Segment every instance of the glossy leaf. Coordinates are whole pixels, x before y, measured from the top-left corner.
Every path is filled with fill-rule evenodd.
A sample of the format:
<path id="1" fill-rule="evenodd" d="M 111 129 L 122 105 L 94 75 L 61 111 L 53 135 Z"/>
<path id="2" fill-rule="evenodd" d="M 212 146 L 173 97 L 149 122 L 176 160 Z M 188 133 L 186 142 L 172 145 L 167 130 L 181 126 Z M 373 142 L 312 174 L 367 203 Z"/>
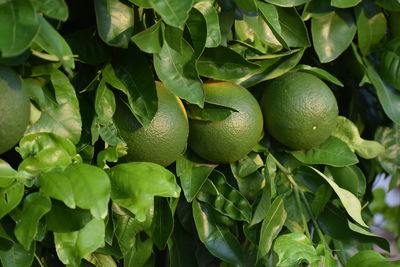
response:
<path id="1" fill-rule="evenodd" d="M 334 76 L 325 70 L 321 68 L 309 66 L 310 65 L 298 64 L 294 69 L 296 70 L 305 72 L 310 73 L 324 80 L 332 83 L 337 85 L 341 87 L 344 87 L 343 83 Z"/>
<path id="2" fill-rule="evenodd" d="M 47 230 L 59 233 L 64 233 L 77 231 L 83 228 L 87 223 L 93 219 L 93 218 L 89 210 L 85 210 L 78 208 L 71 209 L 66 206 L 61 202 L 52 200 L 51 210 L 46 214 L 45 219 Z"/>
<path id="3" fill-rule="evenodd" d="M 129 163 L 119 164 L 112 168 L 111 167 L 110 175 L 112 187 L 111 197 L 113 201 L 132 212 L 136 216 L 137 220 L 142 221 L 146 220 L 147 211 L 153 206 L 154 200 L 153 201 L 154 196 L 167 197 L 172 197 L 177 198 L 180 194 L 180 188 L 176 183 L 175 176 L 166 169 L 157 164 L 146 162 L 131 162 Z"/>
<path id="4" fill-rule="evenodd" d="M 196 9 L 194 8 L 190 11 L 188 20 L 186 21 L 186 25 L 189 31 L 192 40 L 194 52 L 197 58 L 201 55 L 205 47 L 207 38 L 207 23 L 202 13 Z"/>
<path id="5" fill-rule="evenodd" d="M 66 206 L 73 209 L 76 207 L 73 190 L 73 186 L 67 176 L 64 175 L 57 172 L 47 172 L 40 176 L 39 180 L 40 186 L 41 191 L 48 196 L 61 201 L 65 203 Z"/>
<path id="6" fill-rule="evenodd" d="M 361 208 L 362 210 L 361 204 L 357 197 L 347 190 L 339 187 L 332 179 L 326 176 L 322 173 L 316 169 L 312 167 L 309 167 L 313 170 L 323 178 L 332 188 L 338 196 L 342 204 L 350 216 L 358 223 L 363 226 L 367 227 L 367 226 L 362 218 L 361 213 Z"/>
<path id="7" fill-rule="evenodd" d="M 375 157 L 384 151 L 384 147 L 376 141 L 366 140 L 361 138 L 358 130 L 355 124 L 350 120 L 343 116 L 339 116 L 337 120 L 337 126 L 335 130 L 332 135 L 340 139 L 348 144 L 348 146 L 360 156 L 367 159 L 370 159 Z"/>
<path id="8" fill-rule="evenodd" d="M 106 124 L 110 122 L 115 112 L 116 106 L 115 99 L 114 95 L 111 90 L 107 88 L 104 81 L 101 81 L 98 86 L 96 91 L 95 102 L 95 107 L 94 107 L 100 123 Z"/>
<path id="9" fill-rule="evenodd" d="M 131 110 L 140 123 L 145 127 L 149 125 L 156 112 L 158 107 L 156 89 L 150 66 L 143 53 L 139 51 L 136 47 L 132 46 L 125 50 L 119 50 L 115 52 L 112 62 L 116 77 L 121 81 L 129 93 Z M 133 62 L 132 58 L 136 58 Z"/>
<path id="10" fill-rule="evenodd" d="M 303 4 L 309 2 L 309 0 L 264 0 L 267 2 L 271 4 L 278 5 L 276 6 L 289 7 L 298 6 Z"/>
<path id="11" fill-rule="evenodd" d="M 39 30 L 39 24 L 38 17 L 35 11 L 34 7 L 30 1 L 20 0 L 16 0 L 14 1 L 2 1 L 0 5 L 0 34 L 2 37 L 0 40 L 0 50 L 3 57 L 9 57 L 16 56 L 23 53 L 31 45 Z"/>
<path id="12" fill-rule="evenodd" d="M 201 56 L 197 62 L 197 68 L 200 75 L 203 76 L 208 77 L 219 80 L 225 80 L 238 79 L 248 74 L 259 67 L 255 64 L 249 62 L 232 50 L 228 48 L 220 46 L 216 48 L 211 48 L 205 49 Z"/>
<path id="13" fill-rule="evenodd" d="M 164 22 L 174 27 L 179 27 L 183 26 L 186 21 L 188 17 L 188 14 L 193 5 L 193 0 L 184 1 L 176 0 L 148 0 L 152 8 L 160 15 Z"/>
<path id="14" fill-rule="evenodd" d="M 353 7 L 360 3 L 363 0 L 331 0 L 331 5 L 335 7 L 342 8 L 348 8 Z"/>
<path id="15" fill-rule="evenodd" d="M 347 190 L 351 192 L 355 195 L 359 197 L 363 196 L 365 192 L 366 188 L 366 179 L 363 173 L 360 168 L 355 165 L 344 167 L 339 168 L 333 167 L 328 166 L 328 169 L 334 180 L 338 185 L 338 186 Z"/>
<path id="16" fill-rule="evenodd" d="M 50 75 L 50 77 L 54 90 L 55 98 L 55 102 L 39 105 L 42 112 L 40 118 L 26 131 L 29 133 L 48 132 L 56 134 L 69 139 L 74 143 L 78 143 L 81 135 L 82 127 L 81 116 L 79 110 L 79 105 L 75 90 L 68 78 L 68 77 L 59 70 L 53 70 Z"/>
<path id="17" fill-rule="evenodd" d="M 24 191 L 24 185 L 21 183 L 16 182 L 9 186 L 10 187 L 2 188 L 0 190 L 0 218 L 2 218 L 15 208 L 19 204 L 23 197 Z"/>
<path id="18" fill-rule="evenodd" d="M 127 48 L 131 37 L 133 34 L 134 17 L 134 13 L 133 8 L 118 0 L 95 0 L 94 3 L 96 14 L 97 29 L 102 40 L 109 45 L 112 46 Z"/>
<path id="19" fill-rule="evenodd" d="M 206 204 L 194 200 L 192 205 L 193 211 L 193 216 L 200 241 L 206 246 L 210 253 L 219 258 L 223 260 L 232 264 L 238 265 L 242 265 L 244 261 L 244 257 L 242 249 L 239 242 L 233 234 L 229 232 L 228 228 L 223 227 L 217 224 L 215 217 L 211 211 L 211 208 Z"/>
<path id="20" fill-rule="evenodd" d="M 221 41 L 221 32 L 219 24 L 219 19 L 217 11 L 213 5 L 213 1 L 209 1 L 207 0 L 205 1 L 201 1 L 197 3 L 196 3 L 194 7 L 199 11 L 201 12 L 205 19 L 206 23 L 206 29 L 207 35 L 206 40 L 205 47 L 211 48 L 212 47 L 217 47 L 220 45 Z"/>
<path id="21" fill-rule="evenodd" d="M 0 260 L 3 267 L 16 267 L 14 266 L 23 267 L 28 267 L 32 266 L 32 263 L 34 258 L 36 246 L 34 245 L 31 246 L 30 250 L 25 250 L 22 245 L 18 243 L 14 243 L 14 244 L 10 250 L 4 251 L 0 250 Z"/>
<path id="22" fill-rule="evenodd" d="M 225 176 L 221 172 L 213 171 L 208 178 L 197 195 L 197 200 L 208 203 L 211 207 L 215 209 L 224 215 L 229 217 L 235 220 L 250 222 L 251 216 L 251 207 L 247 200 L 233 187 L 227 183 Z"/>
<path id="23" fill-rule="evenodd" d="M 19 213 L 20 218 L 17 222 L 14 233 L 17 239 L 23 246 L 26 250 L 30 250 L 31 244 L 38 232 L 38 227 L 39 221 L 44 215 L 50 211 L 51 207 L 51 202 L 49 198 L 43 194 L 39 193 L 31 193 L 24 199 L 23 208 L 20 214 Z"/>
<path id="24" fill-rule="evenodd" d="M 296 233 L 291 233 L 282 235 L 278 237 L 275 241 L 273 248 L 274 252 L 277 253 L 279 260 L 276 266 L 297 266 L 300 262 L 305 262 L 309 264 L 314 264 L 320 260 L 319 255 L 318 257 L 316 251 L 312 244 L 311 240 L 302 233 L 294 232 Z"/>
<path id="25" fill-rule="evenodd" d="M 378 44 L 385 35 L 387 26 L 387 22 L 383 12 L 371 1 L 363 1 L 361 5 L 356 8 L 357 36 L 358 41 L 360 50 L 362 55 L 366 56 L 370 53 L 372 48 Z"/>
<path id="26" fill-rule="evenodd" d="M 238 111 L 232 108 L 219 105 L 206 102 L 205 101 L 203 109 L 201 108 L 196 105 L 190 105 L 186 106 L 186 108 L 187 114 L 189 119 L 196 120 L 212 122 L 222 121 L 228 118 L 232 113 L 237 112 Z"/>
<path id="27" fill-rule="evenodd" d="M 231 164 L 231 169 L 233 170 L 233 174 L 236 176 L 241 177 L 245 177 L 253 173 L 259 169 L 264 166 L 264 162 L 259 154 L 254 152 L 251 152 L 242 159 L 237 161 L 237 162 Z"/>
<path id="28" fill-rule="evenodd" d="M 165 42 L 160 53 L 154 55 L 154 66 L 158 76 L 165 86 L 177 96 L 186 100 L 191 103 L 196 104 L 201 107 L 203 107 L 205 97 L 201 82 L 195 65 L 197 61 L 192 48 L 183 38 L 181 46 L 182 51 L 179 52 L 174 50 Z"/>
<path id="29" fill-rule="evenodd" d="M 400 261 L 390 261 L 384 258 L 382 255 L 375 251 L 371 250 L 365 250 L 359 252 L 349 259 L 348 263 L 347 261 L 346 267 L 356 267 L 360 266 L 367 267 L 379 266 L 384 267 L 394 267 L 399 266 L 400 262 Z"/>
<path id="30" fill-rule="evenodd" d="M 33 4 L 37 12 L 42 13 L 47 16 L 51 18 L 57 19 L 62 21 L 66 21 L 68 17 L 69 13 L 68 11 L 68 7 L 64 0 L 32 0 L 32 4 Z"/>
<path id="31" fill-rule="evenodd" d="M 174 220 L 172 211 L 167 199 L 161 198 L 155 198 L 154 203 L 154 215 L 151 228 L 152 230 L 152 239 L 154 243 L 158 249 L 162 250 L 166 247 L 167 242 L 171 235 L 174 227 Z"/>
<path id="32" fill-rule="evenodd" d="M 259 223 L 264 220 L 265 217 L 266 219 L 267 213 L 271 205 L 271 196 L 272 194 L 270 185 L 266 185 L 263 189 L 263 191 L 261 197 L 258 202 L 253 203 L 253 214 L 252 219 L 249 226 L 253 226 Z"/>
<path id="33" fill-rule="evenodd" d="M 314 17 L 311 19 L 312 37 L 314 48 L 318 56 L 321 63 L 331 62 L 344 52 L 353 40 L 356 32 L 356 26 L 352 14 L 349 10 L 336 10 L 320 16 Z"/>
<path id="34" fill-rule="evenodd" d="M 64 264 L 72 266 L 79 266 L 82 258 L 89 254 L 93 252 L 100 247 L 104 245 L 105 227 L 104 221 L 99 219 L 92 219 L 85 227 L 78 231 L 67 233 L 54 233 L 54 241 L 56 248 L 57 254 L 59 258 Z"/>
<path id="35" fill-rule="evenodd" d="M 182 156 L 176 160 L 176 169 L 177 175 L 180 179 L 182 188 L 186 199 L 190 203 L 196 196 L 205 182 L 207 178 L 215 167 L 215 165 L 211 165 L 203 164 L 195 162 L 195 159 L 192 159 L 186 156 Z"/>
<path id="36" fill-rule="evenodd" d="M 394 176 L 398 173 L 400 175 L 400 126 L 396 124 L 392 127 L 382 127 L 378 128 L 375 134 L 375 139 L 379 141 L 385 148 L 383 152 L 378 155 L 378 159 L 381 165 L 385 171 Z"/>
<path id="37" fill-rule="evenodd" d="M 297 159 L 302 162 L 306 164 L 324 164 L 337 167 L 340 167 L 352 165 L 358 163 L 358 160 L 355 154 L 351 150 L 349 146 L 344 142 L 336 137 L 332 136 L 317 148 L 313 148 L 308 150 L 290 151 L 288 152 L 291 154 Z"/>
<path id="38" fill-rule="evenodd" d="M 16 177 L 17 177 L 17 171 L 12 168 L 7 162 L 1 159 L 0 160 L 0 188 L 8 187 L 9 186 L 14 182 Z"/>
<path id="39" fill-rule="evenodd" d="M 368 60 L 364 60 L 367 67 L 366 71 L 369 79 L 375 88 L 378 96 L 379 101 L 381 104 L 383 109 L 388 117 L 396 123 L 400 124 L 400 114 L 398 111 L 400 108 L 400 96 L 395 89 L 391 88 L 385 84 L 379 75 L 374 68 L 374 66 Z"/>
<path id="40" fill-rule="evenodd" d="M 163 30 L 164 26 L 161 21 L 160 21 L 145 30 L 138 33 L 134 35 L 131 39 L 141 51 L 148 53 L 158 53 L 160 52 L 163 45 Z"/>
<path id="41" fill-rule="evenodd" d="M 284 201 L 282 196 L 278 196 L 272 203 L 268 210 L 265 218 L 263 221 L 260 234 L 259 248 L 257 258 L 262 258 L 266 256 L 270 250 L 272 246 L 272 242 L 273 242 L 280 232 L 285 222 L 286 218 L 286 211 L 284 207 Z"/>
<path id="42" fill-rule="evenodd" d="M 257 5 L 262 14 L 276 37 L 284 47 L 288 48 L 291 47 L 305 47 L 310 45 L 310 44 L 306 28 L 304 23 L 294 8 L 284 8 L 277 6 L 271 5 L 260 1 Z"/>
<path id="43" fill-rule="evenodd" d="M 42 17 L 39 16 L 38 18 L 40 29 L 38 34 L 35 39 L 35 43 L 41 48 L 45 51 L 52 56 L 54 56 L 56 61 L 60 61 L 64 67 L 67 72 L 71 72 L 71 71 L 75 66 L 73 55 L 71 49 L 66 41 L 54 27 Z"/>

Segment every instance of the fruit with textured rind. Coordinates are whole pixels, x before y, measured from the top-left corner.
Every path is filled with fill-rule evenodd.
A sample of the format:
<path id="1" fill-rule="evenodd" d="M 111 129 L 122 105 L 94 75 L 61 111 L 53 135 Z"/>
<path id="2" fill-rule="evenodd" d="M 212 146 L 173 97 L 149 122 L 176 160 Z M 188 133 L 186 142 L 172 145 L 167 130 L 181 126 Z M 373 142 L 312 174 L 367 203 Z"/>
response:
<path id="1" fill-rule="evenodd" d="M 16 145 L 23 135 L 28 125 L 30 113 L 30 103 L 29 98 L 22 88 L 22 82 L 20 78 L 11 68 L 0 65 L 0 139 L 0 154 L 1 154 L 9 150 Z"/>
<path id="2" fill-rule="evenodd" d="M 263 124 L 262 112 L 257 101 L 251 93 L 243 87 L 229 82 L 212 82 L 204 84 L 206 102 L 228 107 L 232 108 L 237 111 L 232 113 L 229 117 L 221 121 L 214 122 L 210 122 L 198 120 L 190 120 L 189 147 L 197 154 L 203 158 L 212 162 L 223 163 L 230 163 L 238 160 L 247 155 L 258 142 L 262 136 Z"/>
<path id="3" fill-rule="evenodd" d="M 164 87 L 161 83 L 157 82 L 156 86 L 158 101 L 158 109 L 153 119 L 148 127 L 144 128 L 137 120 L 123 101 L 117 101 L 117 107 L 114 119 L 119 129 L 120 134 L 127 144 L 128 150 L 128 154 L 121 159 L 124 161 L 144 161 L 153 162 L 165 166 L 167 166 L 174 162 L 186 149 L 189 128 L 187 115 L 181 100 Z"/>
<path id="4" fill-rule="evenodd" d="M 328 86 L 321 80 L 314 75 L 302 72 L 291 72 L 277 78 L 270 82 L 264 92 L 261 102 L 261 107 L 263 112 L 266 130 L 277 140 L 281 143 L 293 149 L 309 149 L 314 148 L 326 141 L 335 128 L 337 123 L 338 109 L 336 98 Z"/>

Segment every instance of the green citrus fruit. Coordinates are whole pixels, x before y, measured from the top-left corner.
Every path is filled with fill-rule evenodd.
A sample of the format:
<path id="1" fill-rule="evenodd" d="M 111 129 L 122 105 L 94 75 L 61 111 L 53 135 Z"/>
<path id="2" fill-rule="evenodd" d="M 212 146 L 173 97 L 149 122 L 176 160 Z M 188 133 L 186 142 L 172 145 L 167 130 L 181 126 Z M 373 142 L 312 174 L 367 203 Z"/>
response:
<path id="1" fill-rule="evenodd" d="M 27 127 L 30 114 L 30 103 L 29 98 L 22 88 L 22 82 L 19 76 L 10 68 L 0 65 L 0 139 L 0 154 L 5 152 L 15 146 L 23 135 Z"/>
<path id="2" fill-rule="evenodd" d="M 261 138 L 263 127 L 263 120 L 261 110 L 257 101 L 248 90 L 238 85 L 227 82 L 212 82 L 204 84 L 206 102 L 220 105 L 232 108 L 237 110 L 224 120 L 215 122 L 210 122 L 198 120 L 190 120 L 189 147 L 197 154 L 203 158 L 213 162 L 222 163 L 228 163 L 236 161 L 247 155 L 258 142 Z"/>
<path id="3" fill-rule="evenodd" d="M 174 162 L 186 149 L 189 129 L 187 115 L 183 105 L 179 98 L 174 95 L 160 83 L 156 82 L 156 86 L 158 101 L 158 109 L 153 119 L 148 127 L 144 128 L 132 114 L 127 106 L 123 102 L 118 103 L 114 118 L 119 130 L 121 136 L 127 144 L 128 150 L 128 154 L 122 159 L 125 161 L 144 161 L 153 162 L 165 166 L 167 166 Z"/>
<path id="4" fill-rule="evenodd" d="M 314 75 L 302 72 L 291 72 L 277 78 L 269 83 L 262 97 L 261 106 L 263 111 L 264 119 L 267 131 L 277 140 L 281 143 L 293 149 L 308 149 L 316 147 L 325 142 L 335 128 L 338 114 L 338 108 L 336 99 L 328 86 L 321 80 Z"/>

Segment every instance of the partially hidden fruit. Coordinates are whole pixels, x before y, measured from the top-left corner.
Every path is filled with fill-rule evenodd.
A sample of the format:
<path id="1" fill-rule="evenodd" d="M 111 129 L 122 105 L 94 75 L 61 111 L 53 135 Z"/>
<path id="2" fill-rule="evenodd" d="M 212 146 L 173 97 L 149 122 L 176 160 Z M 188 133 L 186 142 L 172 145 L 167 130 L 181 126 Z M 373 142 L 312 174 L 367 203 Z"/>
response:
<path id="1" fill-rule="evenodd" d="M 22 81 L 20 78 L 11 68 L 0 65 L 0 154 L 1 154 L 9 150 L 16 145 L 23 135 L 28 125 L 30 113 L 30 103 L 29 98 L 22 88 Z"/>
<path id="2" fill-rule="evenodd" d="M 117 102 L 117 107 L 114 119 L 119 129 L 120 134 L 127 144 L 128 150 L 128 154 L 122 159 L 125 161 L 142 161 L 153 162 L 165 166 L 167 166 L 174 162 L 186 149 L 189 128 L 187 115 L 183 105 L 179 98 L 174 95 L 160 83 L 157 81 L 156 86 L 158 101 L 158 109 L 153 119 L 148 127 L 144 128 L 132 114 L 128 107 L 121 101 Z"/>
<path id="3" fill-rule="evenodd" d="M 291 72 L 277 78 L 270 82 L 264 92 L 261 102 L 261 107 L 263 111 L 266 129 L 276 140 L 292 149 L 309 149 L 317 147 L 325 141 L 335 129 L 337 121 L 338 111 L 338 107 L 336 99 L 329 87 L 321 80 L 312 74 L 301 72 Z"/>
<path id="4" fill-rule="evenodd" d="M 190 120 L 189 147 L 197 154 L 203 158 L 212 162 L 221 163 L 230 163 L 238 160 L 246 156 L 258 142 L 261 137 L 263 129 L 263 120 L 261 110 L 257 101 L 248 90 L 238 85 L 227 82 L 212 82 L 204 84 L 205 95 L 206 97 L 205 101 L 211 103 L 232 108 L 237 111 L 232 113 L 231 115 L 222 121 L 212 122 L 197 120 Z"/>

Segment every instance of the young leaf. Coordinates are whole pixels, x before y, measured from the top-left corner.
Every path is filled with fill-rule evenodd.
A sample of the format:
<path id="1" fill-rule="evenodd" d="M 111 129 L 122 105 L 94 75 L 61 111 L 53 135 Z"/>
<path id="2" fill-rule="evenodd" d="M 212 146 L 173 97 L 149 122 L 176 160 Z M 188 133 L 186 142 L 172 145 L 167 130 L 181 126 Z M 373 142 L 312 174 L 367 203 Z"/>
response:
<path id="1" fill-rule="evenodd" d="M 167 199 L 163 198 L 156 197 L 154 201 L 154 215 L 151 228 L 152 232 L 152 240 L 159 250 L 163 250 L 166 246 L 167 242 L 171 235 L 174 227 L 174 222 L 173 213 Z"/>
<path id="2" fill-rule="evenodd" d="M 14 243 L 12 247 L 8 250 L 6 251 L 0 250 L 0 258 L 2 266 L 7 267 L 16 267 L 14 266 L 23 267 L 28 267 L 32 266 L 32 263 L 34 258 L 36 247 L 35 243 L 33 244 L 29 250 L 25 250 L 22 245 L 18 243 Z"/>
<path id="3" fill-rule="evenodd" d="M 169 46 L 167 42 L 164 42 L 161 52 L 158 54 L 154 54 L 154 66 L 157 74 L 166 87 L 179 97 L 184 99 L 191 103 L 196 104 L 200 107 L 203 107 L 205 98 L 202 86 L 196 67 L 196 59 L 192 47 L 182 38 L 181 51 L 179 52 L 174 50 Z"/>
<path id="4" fill-rule="evenodd" d="M 38 233 L 38 229 L 39 221 L 44 215 L 50 211 L 51 207 L 51 202 L 49 198 L 43 194 L 36 192 L 30 194 L 25 198 L 22 211 L 19 215 L 20 216 L 17 222 L 14 233 L 17 239 L 23 246 L 26 250 L 29 250 L 32 242 Z"/>
<path id="5" fill-rule="evenodd" d="M 211 48 L 205 49 L 200 57 L 197 62 L 197 68 L 201 76 L 208 77 L 219 80 L 227 80 L 238 79 L 248 74 L 259 67 L 258 65 L 251 63 L 247 61 L 241 56 L 232 50 L 228 48 L 220 46 L 216 48 Z"/>
<path id="6" fill-rule="evenodd" d="M 337 167 L 340 167 L 352 165 L 358 163 L 358 160 L 355 154 L 351 150 L 347 144 L 336 137 L 332 136 L 322 144 L 318 147 L 307 150 L 293 151 L 289 151 L 295 158 L 302 162 L 306 164 L 324 164 Z"/>
<path id="7" fill-rule="evenodd" d="M 343 83 L 334 76 L 325 70 L 321 68 L 309 66 L 310 65 L 299 64 L 293 69 L 296 70 L 310 73 L 322 79 L 337 85 L 341 87 L 344 87 Z"/>
<path id="8" fill-rule="evenodd" d="M 239 242 L 233 234 L 226 228 L 222 227 L 216 223 L 216 219 L 212 212 L 210 207 L 206 204 L 194 200 L 192 206 L 193 212 L 193 216 L 200 241 L 206 246 L 210 253 L 219 258 L 223 260 L 232 264 L 238 265 L 242 265 L 244 261 L 244 257 L 242 249 Z"/>
<path id="9" fill-rule="evenodd" d="M 102 40 L 109 45 L 112 46 L 127 48 L 130 41 L 131 36 L 133 35 L 134 13 L 133 8 L 129 6 L 118 0 L 95 0 L 94 3 L 96 14 L 97 29 Z"/>
<path id="10" fill-rule="evenodd" d="M 147 0 L 151 6 L 161 17 L 165 23 L 174 27 L 179 27 L 183 26 L 186 21 L 188 17 L 188 14 L 193 5 L 193 0 L 184 1 L 178 0 Z"/>
<path id="11" fill-rule="evenodd" d="M 1 159 L 0 160 L 0 188 L 4 188 L 9 186 L 14 182 L 17 175 L 18 174 L 16 170 L 15 170 L 5 161 Z"/>
<path id="12" fill-rule="evenodd" d="M 32 0 L 32 4 L 33 4 L 37 12 L 42 13 L 47 16 L 51 18 L 63 21 L 66 21 L 68 17 L 68 7 L 64 0 Z"/>
<path id="13" fill-rule="evenodd" d="M 276 266 L 297 266 L 300 262 L 305 262 L 309 264 L 314 264 L 320 260 L 320 258 L 317 254 L 315 249 L 312 245 L 311 240 L 303 234 L 298 232 L 294 232 L 296 233 L 285 234 L 278 237 L 275 241 L 273 248 L 274 252 L 277 253 L 279 260 Z"/>
<path id="14" fill-rule="evenodd" d="M 19 0 L 12 1 L 2 1 L 0 5 L 0 35 L 2 36 L 0 39 L 0 49 L 2 57 L 9 57 L 16 56 L 23 53 L 31 44 L 39 30 L 39 24 L 38 17 L 32 4 L 31 1 Z"/>
<path id="15" fill-rule="evenodd" d="M 177 198 L 180 194 L 180 188 L 176 183 L 175 176 L 160 165 L 148 162 L 131 162 L 129 163 L 119 164 L 111 168 L 110 175 L 112 187 L 111 197 L 116 203 L 132 212 L 136 216 L 137 220 L 142 222 L 146 220 L 148 210 L 153 206 L 154 200 L 153 201 L 154 196 L 169 197 Z"/>
<path id="16" fill-rule="evenodd" d="M 16 207 L 17 207 L 21 200 L 22 200 L 24 193 L 24 185 L 21 183 L 16 182 L 9 186 L 10 187 L 2 188 L 0 190 L 0 218 L 2 218 L 6 215 Z"/>
<path id="17" fill-rule="evenodd" d="M 346 267 L 357 267 L 361 266 L 366 267 L 372 267 L 376 266 L 385 267 L 394 267 L 399 266 L 400 262 L 400 261 L 390 261 L 386 259 L 379 253 L 375 251 L 371 250 L 365 250 L 359 252 L 350 258 L 346 265 Z"/>
<path id="18" fill-rule="evenodd" d="M 205 47 L 207 36 L 207 26 L 206 21 L 202 13 L 196 9 L 194 8 L 190 11 L 188 20 L 186 21 L 186 25 L 189 31 L 190 35 L 193 45 L 194 52 L 197 59 L 202 54 Z"/>
<path id="19" fill-rule="evenodd" d="M 138 121 L 145 127 L 149 125 L 154 116 L 157 111 L 158 106 L 157 103 L 157 96 L 156 89 L 149 63 L 143 53 L 135 46 L 130 46 L 128 49 L 115 51 L 112 61 L 112 66 L 114 69 L 115 74 L 125 87 L 129 93 L 130 107 Z"/>
<path id="20" fill-rule="evenodd" d="M 362 210 L 361 204 L 357 198 L 356 196 L 355 196 L 349 191 L 345 189 L 341 188 L 330 178 L 326 176 L 322 173 L 316 169 L 310 166 L 309 168 L 313 170 L 323 178 L 332 188 L 338 196 L 341 201 L 342 204 L 350 216 L 358 223 L 363 226 L 368 227 L 362 218 L 361 213 L 361 208 Z"/>
<path id="21" fill-rule="evenodd" d="M 103 220 L 97 219 L 92 219 L 85 227 L 78 231 L 66 233 L 54 233 L 54 241 L 58 257 L 64 264 L 72 266 L 79 266 L 82 258 L 89 254 L 93 252 L 100 247 L 104 246 L 105 228 L 105 224 Z"/>
<path id="22" fill-rule="evenodd" d="M 35 43 L 50 55 L 55 56 L 56 60 L 61 62 L 64 67 L 66 71 L 70 73 L 75 66 L 73 55 L 71 49 L 68 44 L 65 40 L 56 29 L 54 29 L 52 25 L 43 17 L 40 16 L 38 17 L 40 28 L 39 32 L 35 39 Z"/>
<path id="23" fill-rule="evenodd" d="M 357 29 L 352 14 L 350 10 L 335 10 L 320 16 L 314 16 L 311 20 L 313 45 L 321 63 L 325 63 L 330 62 L 337 58 L 349 46 L 353 39 Z"/>
<path id="24" fill-rule="evenodd" d="M 159 21 L 153 25 L 145 30 L 134 35 L 131 39 L 141 51 L 148 53 L 158 53 L 160 52 L 163 45 L 163 34 L 164 24 L 160 21 Z"/>
<path id="25" fill-rule="evenodd" d="M 196 3 L 194 7 L 195 8 L 199 11 L 201 12 L 204 17 L 206 22 L 207 32 L 205 47 L 211 48 L 212 47 L 217 47 L 220 45 L 221 41 L 221 34 L 219 22 L 219 19 L 217 11 L 213 5 L 213 1 L 209 1 L 207 0 L 205 1 L 201 1 Z"/>
<path id="26" fill-rule="evenodd" d="M 196 162 L 192 159 L 186 156 L 182 156 L 176 160 L 176 173 L 180 179 L 182 188 L 186 199 L 190 203 L 196 196 L 200 190 L 207 178 L 210 174 L 216 165 L 209 165 L 203 164 Z"/>
<path id="27" fill-rule="evenodd" d="M 262 224 L 261 231 L 260 235 L 259 248 L 257 255 L 258 259 L 265 257 L 268 253 L 271 248 L 273 242 L 278 235 L 282 228 L 285 222 L 287 215 L 284 206 L 283 196 L 278 196 L 273 202 L 269 208 L 267 212 L 266 216 Z"/>

